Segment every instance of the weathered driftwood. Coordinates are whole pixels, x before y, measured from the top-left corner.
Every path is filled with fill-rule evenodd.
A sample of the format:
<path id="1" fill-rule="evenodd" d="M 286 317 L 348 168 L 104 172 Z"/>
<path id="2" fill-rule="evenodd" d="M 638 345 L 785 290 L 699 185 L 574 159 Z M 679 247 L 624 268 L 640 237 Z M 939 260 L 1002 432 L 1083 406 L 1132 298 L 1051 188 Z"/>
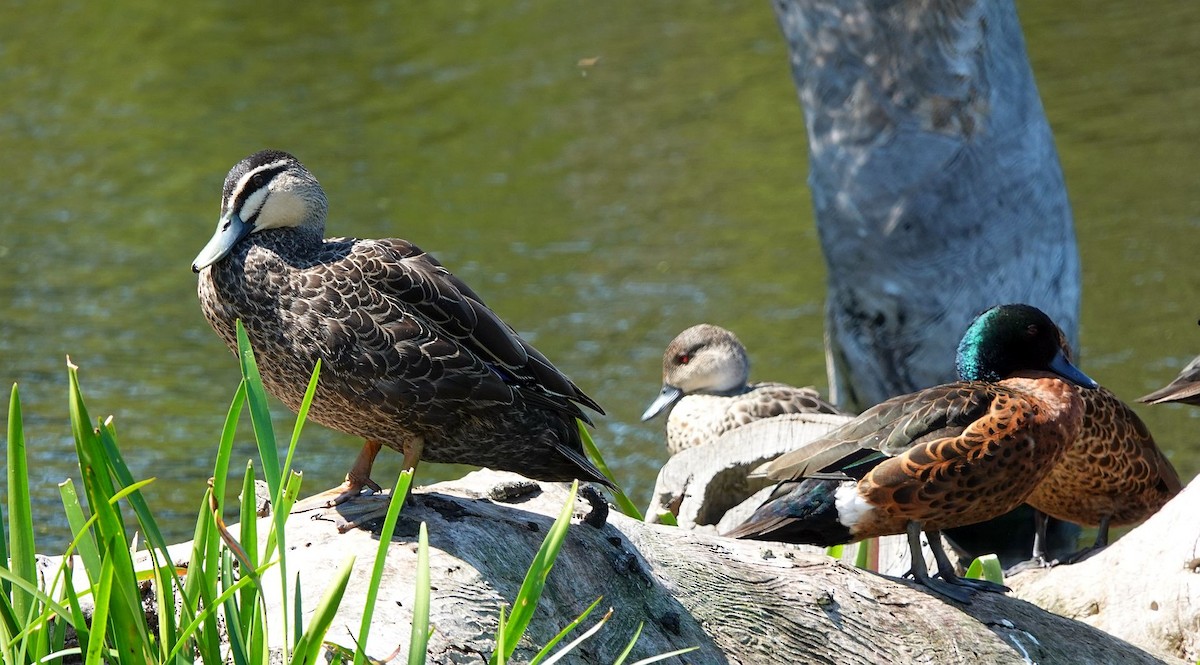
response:
<path id="1" fill-rule="evenodd" d="M 521 642 L 515 658 L 526 659 L 597 597 L 616 610 L 611 623 L 577 652 L 571 662 L 612 662 L 640 622 L 646 625 L 633 655 L 645 656 L 691 646 L 700 648 L 676 662 L 698 663 L 855 662 L 1022 663 L 1147 663 L 1160 661 L 1130 645 L 1082 623 L 1057 617 L 1025 602 L 993 594 L 980 594 L 971 606 L 956 608 L 916 587 L 784 545 L 738 541 L 637 521 L 615 514 L 603 529 L 573 524 L 526 638 Z M 503 504 L 487 498 L 492 487 L 514 480 L 515 476 L 485 471 L 416 491 L 405 510 L 389 555 L 367 650 L 379 658 L 408 643 L 416 557 L 414 544 L 418 521 L 426 521 L 430 535 L 432 580 L 430 661 L 440 663 L 479 662 L 491 652 L 499 607 L 511 601 L 534 554 L 567 494 L 561 485 L 538 484 L 531 495 Z M 335 520 L 369 508 L 382 509 L 383 501 L 364 497 L 314 520 L 311 514 L 292 514 L 287 523 L 288 565 L 306 590 L 305 611 L 312 609 L 331 574 L 349 555 L 357 556 L 353 581 L 328 637 L 347 645 L 357 630 L 365 584 L 377 542 L 375 532 L 361 529 L 339 534 Z M 270 598 L 269 612 L 278 613 L 279 598 Z"/>
<path id="2" fill-rule="evenodd" d="M 765 487 L 774 484 L 766 479 L 748 479 L 748 474 L 758 467 L 851 420 L 850 416 L 823 414 L 788 414 L 750 423 L 727 432 L 716 441 L 685 450 L 671 457 L 659 472 L 646 514 L 647 522 L 656 523 L 662 512 L 674 512 L 678 525 L 715 534 L 716 525 L 725 513 Z"/>
<path id="3" fill-rule="evenodd" d="M 674 512 L 679 527 L 715 535 L 724 533 L 741 524 L 764 502 L 774 483 L 766 479 L 746 477 L 751 471 L 784 453 L 791 451 L 849 421 L 853 417 L 824 414 L 788 414 L 753 422 L 728 432 L 714 442 L 688 449 L 671 457 L 659 472 L 646 514 L 646 522 L 657 523 L 662 512 Z M 911 562 L 910 551 L 903 535 L 878 539 L 876 552 L 871 557 L 872 569 L 899 576 L 909 569 Z M 844 548 L 842 560 L 848 563 L 856 561 L 858 544 Z M 822 554 L 826 549 L 813 546 L 796 546 L 796 550 Z M 926 550 L 927 566 L 936 571 L 936 564 L 930 551 Z M 953 550 L 945 540 L 945 551 L 953 554 Z"/>
<path id="4" fill-rule="evenodd" d="M 1193 663 L 1200 659 L 1200 518 L 1200 483 L 1194 481 L 1157 514 L 1098 554 L 1077 564 L 1027 572 L 1013 577 L 1009 582 L 1017 595 L 1059 615 L 1080 620 L 1162 656 L 1181 658 Z"/>

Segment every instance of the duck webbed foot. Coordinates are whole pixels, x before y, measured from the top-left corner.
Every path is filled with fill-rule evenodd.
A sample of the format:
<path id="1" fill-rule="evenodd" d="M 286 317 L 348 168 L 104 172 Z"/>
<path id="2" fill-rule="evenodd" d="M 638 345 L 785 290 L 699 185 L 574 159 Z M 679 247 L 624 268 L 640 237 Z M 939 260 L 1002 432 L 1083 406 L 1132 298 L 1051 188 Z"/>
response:
<path id="1" fill-rule="evenodd" d="M 909 522 L 906 532 L 912 560 L 911 568 L 905 576 L 946 598 L 965 604 L 970 603 L 975 591 L 1005 592 L 1009 588 L 984 580 L 969 579 L 960 577 L 953 572 L 953 566 L 941 546 L 940 533 L 936 531 L 928 531 L 930 547 L 939 566 L 939 573 L 935 576 L 930 575 L 923 556 L 920 539 L 921 527 L 920 522 Z"/>
<path id="2" fill-rule="evenodd" d="M 939 571 L 935 576 L 950 584 L 966 587 L 974 590 L 1000 593 L 1004 593 L 1011 590 L 1006 586 L 982 579 L 964 578 L 956 574 L 954 565 L 946 554 L 942 545 L 941 535 L 939 531 L 927 531 L 929 546 L 935 558 Z"/>
<path id="3" fill-rule="evenodd" d="M 374 460 L 381 448 L 381 443 L 371 440 L 367 440 L 342 484 L 307 498 L 298 503 L 292 512 L 303 512 L 320 508 L 333 508 L 361 495 L 364 489 L 370 489 L 372 494 L 381 492 L 382 488 L 370 478 L 370 475 Z"/>

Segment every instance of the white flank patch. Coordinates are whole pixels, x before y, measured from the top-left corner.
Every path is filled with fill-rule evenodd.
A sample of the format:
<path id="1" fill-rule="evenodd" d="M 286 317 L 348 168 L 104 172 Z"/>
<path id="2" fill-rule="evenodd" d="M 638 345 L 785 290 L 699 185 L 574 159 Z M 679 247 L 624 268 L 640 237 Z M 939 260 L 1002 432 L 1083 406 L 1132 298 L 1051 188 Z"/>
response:
<path id="1" fill-rule="evenodd" d="M 841 482 L 835 493 L 835 505 L 838 516 L 838 521 L 853 532 L 856 525 L 862 522 L 865 516 L 875 509 L 861 497 L 857 491 L 857 483 L 852 481 Z"/>

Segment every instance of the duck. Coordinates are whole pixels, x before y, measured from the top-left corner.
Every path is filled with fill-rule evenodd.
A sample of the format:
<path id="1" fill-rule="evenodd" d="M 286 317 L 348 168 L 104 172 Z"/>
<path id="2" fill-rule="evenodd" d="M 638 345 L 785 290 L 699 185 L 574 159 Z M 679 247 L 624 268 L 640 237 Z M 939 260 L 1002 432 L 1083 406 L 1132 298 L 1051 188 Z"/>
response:
<path id="1" fill-rule="evenodd" d="M 1044 547 L 1047 516 L 1098 529 L 1094 544 L 1062 559 L 1064 564 L 1082 560 L 1107 546 L 1110 527 L 1139 523 L 1155 513 L 1183 489 L 1177 471 L 1156 444 L 1149 429 L 1133 409 L 1106 387 L 1081 392 L 1084 410 L 1083 426 L 1079 435 L 1045 477 L 1025 500 L 1035 510 L 1036 532 L 1031 566 L 1049 566 Z"/>
<path id="2" fill-rule="evenodd" d="M 781 456 L 763 469 L 767 477 L 778 482 L 772 494 L 746 522 L 725 534 L 731 537 L 831 546 L 891 534 L 906 534 L 912 557 L 911 578 L 928 589 L 951 600 L 968 603 L 975 591 L 1005 591 L 1003 585 L 957 577 L 939 541 L 940 530 L 989 520 L 1020 505 L 1064 454 L 1083 428 L 1083 392 L 1099 385 L 1070 362 L 1063 350 L 1065 335 L 1042 310 L 1024 303 L 991 307 L 971 321 L 956 351 L 958 381 L 891 398 L 869 409 L 850 422 L 798 450 Z M 920 532 L 927 533 L 941 579 L 930 577 L 921 553 Z"/>
<path id="3" fill-rule="evenodd" d="M 750 361 L 745 347 L 733 332 L 719 326 L 703 323 L 688 328 L 678 334 L 667 346 L 663 356 L 663 378 L 661 391 L 640 417 L 647 422 L 667 410 L 666 447 L 671 456 L 684 450 L 714 441 L 727 431 L 760 419 L 795 413 L 842 414 L 837 407 L 823 399 L 818 391 L 810 387 L 797 388 L 784 383 L 768 382 L 749 384 Z"/>
<path id="4" fill-rule="evenodd" d="M 1138 402 L 1150 404 L 1180 403 L 1200 406 L 1200 356 L 1197 356 L 1182 369 L 1177 377 L 1165 386 L 1139 398 Z"/>
<path id="5" fill-rule="evenodd" d="M 327 492 L 330 507 L 380 487 L 370 476 L 373 463 L 383 446 L 403 453 L 404 468 L 415 469 L 419 461 L 457 463 L 515 472 L 534 480 L 587 482 L 614 487 L 585 455 L 577 422 L 592 423 L 584 409 L 603 415 L 603 409 L 488 307 L 476 292 L 417 246 L 404 239 L 325 238 L 328 198 L 314 174 L 290 153 L 263 149 L 236 163 L 224 180 L 220 217 L 215 233 L 193 261 L 203 315 L 232 352 L 237 353 L 236 322 L 241 321 L 256 357 L 265 389 L 294 412 L 299 409 L 315 365 L 320 361 L 320 374 L 308 417 L 324 426 L 365 440 L 342 485 Z"/>

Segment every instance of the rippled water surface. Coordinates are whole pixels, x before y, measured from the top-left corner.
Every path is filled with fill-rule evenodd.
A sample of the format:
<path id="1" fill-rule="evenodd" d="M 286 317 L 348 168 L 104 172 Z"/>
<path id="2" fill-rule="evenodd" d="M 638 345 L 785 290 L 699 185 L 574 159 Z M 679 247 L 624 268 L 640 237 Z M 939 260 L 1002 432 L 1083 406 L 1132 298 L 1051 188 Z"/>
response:
<path id="1" fill-rule="evenodd" d="M 501 2 L 270 6 L 235 3 L 186 8 L 131 0 L 119 11 L 93 3 L 66 3 L 55 13 L 34 2 L 8 2 L 0 36 L 0 379 L 20 383 L 41 549 L 53 552 L 68 540 L 55 485 L 76 471 L 66 408 L 66 356 L 76 363 L 93 416 L 114 413 L 125 455 L 139 477 L 158 477 L 149 491 L 172 540 L 188 538 L 238 372 L 236 364 L 201 317 L 189 264 L 216 224 L 223 175 L 236 160 L 265 146 L 296 153 L 322 180 L 331 201 L 330 234 L 405 237 L 436 255 L 609 410 L 594 436 L 637 502 L 643 504 L 664 458 L 660 422 L 641 424 L 637 417 L 658 389 L 662 348 L 677 331 L 705 320 L 734 329 L 749 346 L 758 378 L 825 386 L 821 335 L 824 269 L 811 218 L 803 121 L 789 74 L 784 47 L 768 3 L 708 2 L 702 9 L 665 3 Z M 1200 285 L 1196 264 L 1200 219 L 1200 41 L 1200 4 L 1165 2 L 1019 3 L 1030 55 L 1057 139 L 1074 207 L 1084 267 L 1082 367 L 1130 400 L 1168 381 L 1200 348 Z M 1137 406 L 1186 479 L 1200 471 L 1200 409 Z M 339 483 L 360 443 L 312 424 L 303 435 L 298 459 L 310 492 Z M 377 479 L 394 479 L 400 456 L 384 452 Z M 455 475 L 460 469 L 422 466 L 423 483 Z M 238 456 L 254 454 L 249 428 L 240 434 Z M 276 404 L 280 433 L 290 432 L 291 414 Z"/>

